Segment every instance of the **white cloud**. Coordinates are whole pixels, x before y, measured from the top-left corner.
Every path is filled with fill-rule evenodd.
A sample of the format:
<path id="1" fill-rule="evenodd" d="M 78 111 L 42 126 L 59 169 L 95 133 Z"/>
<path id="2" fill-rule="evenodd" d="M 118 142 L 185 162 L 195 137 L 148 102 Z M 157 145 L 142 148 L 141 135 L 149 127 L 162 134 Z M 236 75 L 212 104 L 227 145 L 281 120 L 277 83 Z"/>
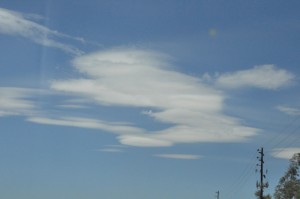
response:
<path id="1" fill-rule="evenodd" d="M 217 77 L 216 84 L 221 87 L 228 88 L 254 87 L 265 89 L 277 89 L 286 86 L 290 84 L 294 78 L 294 75 L 284 69 L 280 69 L 273 65 L 260 65 L 255 67 L 251 69 L 239 71 L 231 73 L 226 73 L 221 75 Z"/>
<path id="2" fill-rule="evenodd" d="M 163 108 L 168 107 L 208 109 L 212 109 L 217 110 L 221 108 L 223 97 L 219 92 L 206 85 L 201 85 L 198 79 L 173 71 L 169 68 L 162 55 L 152 52 L 148 52 L 136 50 L 121 49 L 119 50 L 112 50 L 79 57 L 73 61 L 76 68 L 81 72 L 89 76 L 88 78 L 65 80 L 67 81 L 54 81 L 51 87 L 56 90 L 76 93 L 93 99 L 99 103 L 107 105 L 120 105 L 140 107 L 150 107 Z"/>
<path id="3" fill-rule="evenodd" d="M 193 160 L 201 159 L 203 157 L 199 155 L 185 154 L 157 154 L 155 155 L 154 156 L 162 158 L 177 159 Z"/>
<path id="4" fill-rule="evenodd" d="M 139 135 L 123 135 L 118 137 L 120 143 L 127 145 L 139 147 L 165 147 L 172 146 L 173 144 L 173 142 L 159 138 L 159 137 L 152 136 L 151 134 L 143 134 Z"/>
<path id="5" fill-rule="evenodd" d="M 64 104 L 62 105 L 58 105 L 56 106 L 60 108 L 71 109 L 85 109 L 89 107 L 81 105 L 75 104 Z"/>
<path id="6" fill-rule="evenodd" d="M 109 122 L 87 118 L 71 117 L 52 118 L 42 117 L 30 117 L 26 119 L 31 122 L 43 124 L 53 125 L 66 126 L 85 128 L 98 129 L 119 134 L 136 134 L 143 133 L 144 130 L 136 127 L 132 127 L 130 124 L 114 122 Z"/>
<path id="7" fill-rule="evenodd" d="M 158 138 L 170 141 L 173 143 L 186 143 L 209 142 L 239 142 L 246 141 L 250 137 L 255 135 L 259 130 L 255 128 L 247 127 L 243 126 L 238 123 L 233 124 L 229 125 L 225 124 L 220 121 L 214 121 L 216 122 L 211 121 L 209 125 L 200 123 L 196 126 L 188 125 L 176 125 L 172 127 L 165 129 L 156 134 L 155 138 Z M 203 118 L 199 118 L 200 120 Z M 221 117 L 223 116 L 218 116 Z"/>
<path id="8" fill-rule="evenodd" d="M 300 110 L 299 108 L 295 108 L 283 105 L 278 106 L 276 108 L 280 111 L 289 115 L 295 116 L 300 115 Z"/>
<path id="9" fill-rule="evenodd" d="M 80 50 L 70 45 L 62 43 L 50 38 L 66 38 L 74 40 L 78 40 L 83 41 L 82 39 L 69 36 L 47 28 L 47 27 L 40 25 L 39 24 L 29 20 L 27 16 L 23 14 L 6 9 L 0 8 L 0 33 L 10 35 L 21 36 L 25 38 L 29 39 L 39 44 L 50 47 L 58 48 L 66 52 L 78 55 L 83 53 Z M 33 17 L 28 17 L 31 18 Z"/>
<path id="10" fill-rule="evenodd" d="M 36 91 L 35 91 L 31 89 L 18 88 L 14 87 L 0 87 L 0 116 L 21 115 L 28 115 L 33 114 L 34 110 L 35 111 L 36 107 L 33 102 L 28 98 L 33 95 Z"/>
<path id="11" fill-rule="evenodd" d="M 123 150 L 115 148 L 103 148 L 105 149 L 100 149 L 96 151 L 105 152 L 115 153 L 119 153 L 123 152 Z"/>
<path id="12" fill-rule="evenodd" d="M 142 112 L 157 121 L 170 124 L 170 128 L 163 129 L 159 131 L 151 132 L 146 130 L 133 134 L 123 134 L 118 136 L 119 141 L 123 144 L 143 147 L 169 146 L 179 143 L 212 142 L 235 142 L 244 141 L 248 138 L 257 134 L 258 129 L 253 128 L 242 125 L 238 119 L 225 115 L 222 111 L 224 107 L 224 101 L 225 97 L 224 93 L 207 84 L 203 84 L 202 80 L 176 71 L 170 65 L 167 56 L 155 52 L 135 49 L 118 48 L 77 57 L 73 62 L 76 69 L 84 75 L 84 78 L 61 80 L 56 80 L 51 83 L 51 88 L 57 91 L 80 96 L 91 101 L 91 100 L 101 105 L 112 106 L 142 107 L 153 111 Z M 80 123 L 74 122 L 70 122 L 74 125 L 79 125 Z M 59 120 L 53 123 L 60 124 Z"/>
<path id="13" fill-rule="evenodd" d="M 272 150 L 271 154 L 273 157 L 285 159 L 290 159 L 292 158 L 294 154 L 299 153 L 300 153 L 300 148 L 278 148 L 273 150 Z"/>

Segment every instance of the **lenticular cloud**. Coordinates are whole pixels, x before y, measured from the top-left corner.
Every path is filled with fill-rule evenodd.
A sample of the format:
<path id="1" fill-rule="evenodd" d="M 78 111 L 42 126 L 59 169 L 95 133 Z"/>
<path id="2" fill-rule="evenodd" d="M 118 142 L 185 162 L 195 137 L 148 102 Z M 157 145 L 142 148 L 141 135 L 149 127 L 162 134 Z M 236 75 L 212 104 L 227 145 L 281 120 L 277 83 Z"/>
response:
<path id="1" fill-rule="evenodd" d="M 118 138 L 121 143 L 134 146 L 146 147 L 153 146 L 170 146 L 177 143 L 216 142 L 223 142 L 242 141 L 256 134 L 258 130 L 254 128 L 243 126 L 238 119 L 225 115 L 222 111 L 224 107 L 224 96 L 222 92 L 209 85 L 203 83 L 200 79 L 178 72 L 169 64 L 168 57 L 157 52 L 134 49 L 119 48 L 95 53 L 77 57 L 73 62 L 74 67 L 82 74 L 82 78 L 64 80 L 52 81 L 51 88 L 57 91 L 74 94 L 93 101 L 101 105 L 117 107 L 120 106 L 150 108 L 154 111 L 143 113 L 150 117 L 163 123 L 168 123 L 171 127 L 154 132 L 150 132 L 146 130 L 139 133 L 127 134 L 120 132 Z M 136 126 L 140 126 L 137 122 Z"/>
<path id="2" fill-rule="evenodd" d="M 250 87 L 254 87 L 264 89 L 278 89 L 282 87 L 286 86 L 290 84 L 294 78 L 294 75 L 286 70 L 280 69 L 273 65 L 259 65 L 251 69 L 238 71 L 233 73 L 226 73 L 219 76 L 216 82 L 219 86 L 227 88 L 235 88 Z"/>

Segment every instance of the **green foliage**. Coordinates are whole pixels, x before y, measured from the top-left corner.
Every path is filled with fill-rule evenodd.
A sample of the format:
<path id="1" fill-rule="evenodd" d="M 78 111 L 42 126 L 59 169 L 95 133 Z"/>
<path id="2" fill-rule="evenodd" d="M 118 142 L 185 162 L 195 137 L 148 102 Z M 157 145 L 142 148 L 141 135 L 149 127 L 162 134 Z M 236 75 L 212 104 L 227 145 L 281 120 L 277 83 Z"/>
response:
<path id="1" fill-rule="evenodd" d="M 288 169 L 285 174 L 279 181 L 278 185 L 276 186 L 275 193 L 274 195 L 275 199 L 300 199 L 300 181 L 298 172 L 300 164 L 300 153 L 296 153 L 290 161 L 290 164 Z"/>
<path id="2" fill-rule="evenodd" d="M 260 190 L 259 190 L 255 192 L 255 196 L 259 199 L 260 199 Z M 271 199 L 272 198 L 270 194 L 263 196 L 263 199 Z"/>
<path id="3" fill-rule="evenodd" d="M 264 199 L 271 199 L 272 198 L 271 195 L 267 194 L 269 195 L 264 196 Z"/>

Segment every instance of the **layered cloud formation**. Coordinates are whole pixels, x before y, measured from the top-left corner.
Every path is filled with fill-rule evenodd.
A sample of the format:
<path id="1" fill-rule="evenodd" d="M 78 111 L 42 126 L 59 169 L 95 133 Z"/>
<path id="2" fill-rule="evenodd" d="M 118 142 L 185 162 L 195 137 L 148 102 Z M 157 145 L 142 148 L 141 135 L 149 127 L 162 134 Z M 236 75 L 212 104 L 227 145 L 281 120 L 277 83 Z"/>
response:
<path id="1" fill-rule="evenodd" d="M 66 111 L 60 116 L 50 117 L 46 110 L 35 111 L 38 107 L 26 96 L 34 94 L 32 90 L 16 88 L 1 88 L 3 95 L 0 116 L 13 115 L 26 115 L 28 121 L 41 124 L 66 126 L 97 129 L 115 134 L 121 144 L 140 147 L 164 147 L 182 143 L 217 142 L 242 142 L 257 134 L 261 130 L 245 125 L 243 121 L 228 115 L 224 113 L 226 94 L 222 87 L 240 88 L 244 86 L 254 86 L 264 89 L 275 89 L 288 85 L 293 79 L 293 75 L 286 71 L 271 65 L 256 66 L 252 69 L 219 75 L 209 83 L 203 79 L 191 76 L 178 72 L 170 63 L 168 56 L 157 52 L 139 49 L 125 48 L 115 48 L 109 50 L 78 56 L 71 62 L 79 74 L 79 78 L 55 80 L 51 82 L 49 89 L 57 95 L 62 95 L 74 97 L 81 103 L 74 101 L 71 105 L 61 104 L 56 104 L 57 107 L 69 109 L 75 107 L 76 109 L 89 106 L 91 102 L 97 106 L 93 107 L 100 110 L 102 106 L 115 108 L 119 107 L 138 108 L 146 110 L 140 112 L 140 117 L 150 117 L 155 121 L 169 126 L 154 131 L 142 126 L 138 123 L 128 123 L 125 118 L 121 121 L 107 121 L 93 118 L 77 117 Z M 265 81 L 261 71 L 267 71 L 270 75 Z"/>
<path id="2" fill-rule="evenodd" d="M 115 106 L 138 107 L 152 110 L 142 112 L 157 121 L 169 124 L 171 127 L 152 132 L 145 129 L 132 133 L 117 132 L 119 141 L 123 144 L 134 146 L 146 147 L 169 146 L 178 143 L 215 142 L 229 142 L 244 141 L 249 137 L 257 134 L 258 129 L 242 125 L 238 119 L 225 115 L 223 112 L 225 96 L 221 91 L 205 83 L 199 78 L 190 76 L 177 72 L 170 65 L 166 56 L 155 52 L 135 49 L 118 48 L 78 57 L 73 61 L 74 67 L 85 77 L 73 79 L 53 81 L 51 85 L 51 89 L 58 91 L 80 96 L 103 106 Z M 67 125 L 71 121 L 67 119 L 63 125 Z M 45 121 L 33 120 L 42 123 L 50 123 Z M 76 125 L 80 125 L 80 121 L 76 121 Z"/>
<path id="3" fill-rule="evenodd" d="M 22 115 L 30 122 L 44 124 L 96 129 L 115 134 L 121 144 L 142 147 L 164 147 L 182 143 L 217 142 L 242 142 L 258 134 L 260 130 L 254 127 L 248 126 L 241 119 L 230 116 L 224 113 L 225 102 L 228 90 L 233 89 L 249 88 L 276 90 L 291 84 L 295 78 L 293 74 L 274 65 L 260 65 L 246 70 L 234 71 L 212 77 L 207 74 L 201 78 L 181 73 L 171 64 L 168 56 L 158 52 L 140 49 L 126 48 L 114 48 L 84 55 L 78 48 L 58 41 L 63 38 L 85 42 L 83 39 L 70 36 L 50 29 L 31 20 L 30 16 L 0 8 L 0 33 L 8 35 L 24 37 L 38 44 L 48 47 L 53 47 L 75 55 L 72 65 L 79 74 L 78 78 L 56 80 L 51 82 L 47 91 L 54 95 L 63 95 L 75 99 L 72 104 L 61 103 L 53 105 L 65 110 L 58 116 L 48 113 L 52 111 L 44 107 L 38 107 L 36 102 L 32 96 L 41 95 L 40 91 L 34 89 L 20 88 L 0 88 L 0 116 Z M 124 107 L 134 109 L 141 108 L 140 116 L 150 118 L 157 122 L 166 125 L 157 130 L 150 130 L 138 123 L 129 123 L 125 118 L 120 121 L 107 121 L 103 119 L 99 119 L 74 116 L 68 109 L 83 109 L 90 106 L 91 101 L 94 109 Z M 188 159 L 198 159 L 198 156 L 179 154 L 162 154 L 157 157 Z M 299 115 L 299 110 L 286 106 L 277 106 L 279 110 L 292 115 Z"/>
<path id="4" fill-rule="evenodd" d="M 1 87 L 0 88 L 0 96 L 1 94 L 0 103 L 0 116 L 24 115 L 29 115 L 33 114 L 33 113 L 36 108 L 33 101 L 29 99 L 31 94 L 32 96 L 36 91 L 37 90 L 22 88 Z"/>

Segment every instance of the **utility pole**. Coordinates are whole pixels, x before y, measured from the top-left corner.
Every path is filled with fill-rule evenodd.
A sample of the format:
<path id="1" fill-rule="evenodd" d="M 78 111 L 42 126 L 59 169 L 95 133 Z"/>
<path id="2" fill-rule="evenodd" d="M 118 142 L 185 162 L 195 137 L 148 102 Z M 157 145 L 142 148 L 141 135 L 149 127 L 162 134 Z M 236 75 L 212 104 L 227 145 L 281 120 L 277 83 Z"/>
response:
<path id="1" fill-rule="evenodd" d="M 263 171 L 264 159 L 264 152 L 262 147 L 261 150 L 259 152 L 260 156 L 261 154 L 260 163 L 260 199 L 263 199 L 263 187 L 264 189 L 263 182 L 264 177 L 263 179 L 263 177 L 264 173 L 263 175 L 264 169 Z"/>
<path id="2" fill-rule="evenodd" d="M 217 196 L 216 194 L 217 199 L 219 199 L 220 192 L 218 191 L 216 192 Z"/>
<path id="3" fill-rule="evenodd" d="M 263 194 L 264 190 L 264 188 L 267 188 L 268 186 L 268 182 L 266 183 L 264 183 L 264 179 L 266 176 L 264 173 L 264 150 L 262 146 L 261 148 L 257 150 L 259 154 L 260 155 L 256 158 L 259 160 L 259 164 L 256 165 L 259 166 L 260 166 L 260 183 L 257 182 L 257 188 L 259 188 L 260 194 L 259 192 L 260 199 L 263 199 L 264 198 Z"/>

